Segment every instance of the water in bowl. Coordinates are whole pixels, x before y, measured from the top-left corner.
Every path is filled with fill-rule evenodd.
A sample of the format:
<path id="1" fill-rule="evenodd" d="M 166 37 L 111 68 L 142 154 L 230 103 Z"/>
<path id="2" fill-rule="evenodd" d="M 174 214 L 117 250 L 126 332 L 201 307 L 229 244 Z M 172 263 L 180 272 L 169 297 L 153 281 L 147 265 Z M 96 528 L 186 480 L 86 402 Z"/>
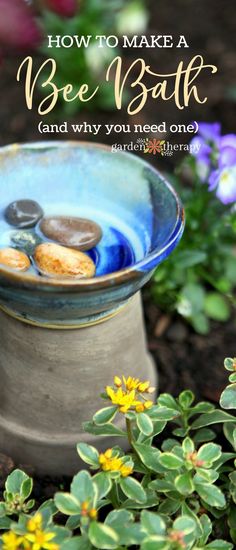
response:
<path id="1" fill-rule="evenodd" d="M 144 257 L 145 253 L 142 242 L 134 230 L 120 217 L 115 217 L 107 211 L 94 211 L 88 207 L 79 208 L 69 205 L 59 203 L 54 205 L 46 204 L 42 205 L 45 216 L 71 216 L 87 218 L 98 223 L 102 229 L 102 238 L 96 247 L 86 252 L 94 262 L 96 266 L 96 276 L 101 276 L 121 270 L 131 266 Z M 15 228 L 7 223 L 3 211 L 0 215 L 0 248 L 10 247 L 14 247 L 20 250 L 20 246 L 18 246 L 12 242 L 12 236 L 17 233 L 31 231 L 43 242 L 51 242 L 40 232 L 39 223 L 33 228 L 29 230 Z M 31 266 L 27 273 L 40 275 L 34 262 L 32 253 L 30 256 L 31 262 Z"/>

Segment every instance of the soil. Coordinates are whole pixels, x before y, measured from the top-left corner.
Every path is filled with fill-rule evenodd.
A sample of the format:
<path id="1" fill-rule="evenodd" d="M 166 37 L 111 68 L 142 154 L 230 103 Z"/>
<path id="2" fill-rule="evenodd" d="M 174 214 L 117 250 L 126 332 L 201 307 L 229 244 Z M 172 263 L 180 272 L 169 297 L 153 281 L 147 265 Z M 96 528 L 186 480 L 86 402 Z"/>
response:
<path id="1" fill-rule="evenodd" d="M 203 336 L 195 333 L 190 326 L 178 317 L 169 317 L 161 312 L 146 298 L 144 305 L 149 349 L 155 359 L 159 375 L 159 391 L 171 393 L 176 396 L 185 388 L 191 389 L 198 400 L 209 400 L 217 405 L 220 395 L 227 383 L 228 377 L 223 365 L 224 357 L 235 357 L 235 326 L 234 319 L 227 323 L 212 323 L 212 328 L 209 336 Z"/>
<path id="2" fill-rule="evenodd" d="M 235 19 L 232 15 L 235 8 L 235 0 L 227 0 L 227 9 L 222 9 L 222 3 L 211 0 L 177 0 L 173 3 L 169 2 L 157 2 L 153 0 L 149 2 L 152 15 L 148 34 L 173 34 L 176 38 L 180 33 L 185 35 L 190 45 L 191 55 L 188 50 L 157 50 L 146 51 L 145 55 L 151 66 L 155 68 L 158 60 L 158 71 L 167 73 L 174 69 L 181 58 L 186 61 L 193 55 L 201 53 L 209 63 L 215 63 L 219 68 L 218 73 L 212 79 L 206 72 L 201 79 L 200 88 L 202 93 L 207 90 L 208 100 L 204 105 L 191 104 L 191 109 L 179 112 L 170 102 L 154 105 L 149 103 L 142 113 L 130 119 L 127 114 L 122 113 L 122 123 L 151 124 L 165 120 L 169 123 L 189 123 L 193 120 L 221 121 L 225 133 L 234 131 L 233 123 L 236 105 L 232 91 L 232 75 L 236 68 L 235 45 Z M 222 366 L 225 356 L 235 356 L 235 324 L 234 319 L 225 324 L 213 323 L 211 332 L 207 337 L 198 335 L 178 317 L 171 318 L 161 312 L 149 299 L 145 292 L 144 299 L 144 308 L 149 348 L 156 362 L 159 374 L 159 392 L 170 392 L 175 395 L 185 388 L 191 388 L 199 399 L 205 399 L 217 403 L 221 392 L 227 381 L 227 374 Z M 12 55 L 5 59 L 0 69 L 0 114 L 1 126 L 0 145 L 41 139 L 37 129 L 39 118 L 35 111 L 28 111 L 25 106 L 23 90 L 15 80 L 20 57 Z M 35 481 L 34 495 L 38 503 L 54 495 L 55 490 L 68 488 L 69 479 L 54 479 L 46 477 Z M 77 113 L 72 122 L 78 123 L 84 121 L 95 123 L 120 123 L 121 116 L 119 112 L 109 113 L 105 112 L 87 113 Z M 10 458 L 0 455 L 0 493 L 7 475 L 15 466 Z M 154 156 L 149 160 L 161 170 L 172 170 L 173 166 L 181 158 L 179 154 L 167 161 Z M 103 135 L 100 141 L 111 143 L 118 142 L 127 142 L 127 135 L 116 137 Z M 189 136 L 183 135 L 174 136 L 166 135 L 174 142 L 184 142 L 189 140 Z M 129 52 L 126 61 L 128 66 L 131 60 L 141 54 L 139 50 Z M 45 135 L 44 139 L 63 139 L 63 136 Z M 31 466 L 21 465 L 30 475 L 34 473 Z M 67 134 L 66 139 L 75 139 L 74 135 Z M 133 139 L 137 140 L 137 136 L 129 135 L 129 142 Z M 60 114 L 60 120 L 67 119 L 66 115 Z"/>

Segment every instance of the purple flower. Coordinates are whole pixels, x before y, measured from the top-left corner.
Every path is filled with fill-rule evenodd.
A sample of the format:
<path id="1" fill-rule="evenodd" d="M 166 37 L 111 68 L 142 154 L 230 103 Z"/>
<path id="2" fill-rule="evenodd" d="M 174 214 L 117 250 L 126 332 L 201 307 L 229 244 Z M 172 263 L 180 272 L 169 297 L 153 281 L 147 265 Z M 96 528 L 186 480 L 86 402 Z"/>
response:
<path id="1" fill-rule="evenodd" d="M 199 123 L 198 127 L 200 136 L 205 140 L 215 142 L 220 138 L 221 132 L 221 127 L 220 123 L 216 122 L 214 123 Z"/>
<path id="2" fill-rule="evenodd" d="M 236 164 L 229 167 L 222 168 L 221 170 L 216 170 L 211 173 L 209 180 L 209 190 L 211 191 L 216 190 L 216 195 L 223 204 L 229 204 L 236 201 Z"/>
<path id="3" fill-rule="evenodd" d="M 205 180 L 205 177 L 208 173 L 208 168 L 210 168 L 211 162 L 211 155 L 213 148 L 215 148 L 219 145 L 221 129 L 221 125 L 218 123 L 199 123 L 198 127 L 198 131 L 199 135 L 193 138 L 191 142 L 191 147 L 192 153 L 197 159 L 198 163 L 205 166 L 205 169 L 203 173 L 203 178 L 199 173 L 201 179 Z"/>
<path id="4" fill-rule="evenodd" d="M 227 166 L 231 166 L 236 164 L 236 142 L 234 147 L 231 146 L 221 147 L 219 154 L 219 160 L 218 160 L 220 169 L 221 168 Z M 236 141 L 236 136 L 235 138 L 235 143 Z"/>
<path id="5" fill-rule="evenodd" d="M 199 136 L 196 136 L 191 142 L 191 150 L 197 161 L 197 171 L 199 176 L 202 181 L 208 181 L 209 187 L 209 191 L 215 190 L 216 195 L 223 204 L 228 204 L 236 201 L 236 135 L 232 134 L 221 136 L 221 127 L 219 123 L 199 123 Z"/>

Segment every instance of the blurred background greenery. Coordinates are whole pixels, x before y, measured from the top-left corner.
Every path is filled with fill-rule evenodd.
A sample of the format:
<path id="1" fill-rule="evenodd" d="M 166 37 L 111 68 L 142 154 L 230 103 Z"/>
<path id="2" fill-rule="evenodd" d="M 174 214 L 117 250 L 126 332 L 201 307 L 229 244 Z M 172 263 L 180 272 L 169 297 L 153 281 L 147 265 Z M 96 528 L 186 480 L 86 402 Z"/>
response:
<path id="1" fill-rule="evenodd" d="M 52 52 L 57 64 L 56 83 L 58 87 L 62 87 L 68 82 L 72 84 L 75 89 L 86 82 L 90 89 L 94 89 L 98 83 L 101 83 L 98 93 L 92 101 L 88 103 L 86 108 L 93 111 L 102 110 L 108 111 L 115 110 L 114 87 L 112 81 L 103 86 L 105 70 L 116 55 L 122 55 L 120 47 L 112 48 L 105 46 L 98 49 L 98 43 L 95 38 L 97 35 L 102 36 L 114 35 L 121 38 L 122 35 L 145 34 L 149 18 L 149 13 L 147 9 L 145 0 L 109 0 L 109 8 L 106 0 L 88 0 L 83 2 L 77 15 L 67 21 L 65 29 L 65 21 L 57 15 L 48 11 L 42 11 L 42 23 L 47 35 L 59 35 L 82 36 L 93 35 L 88 48 L 81 48 L 78 55 L 78 49 L 76 45 L 71 48 L 61 48 L 53 47 L 53 51 L 48 49 L 48 43 L 41 47 L 41 51 L 47 58 Z M 64 115 L 73 115 L 85 107 L 79 102 L 67 103 L 61 100 L 60 107 L 57 111 L 57 119 Z"/>

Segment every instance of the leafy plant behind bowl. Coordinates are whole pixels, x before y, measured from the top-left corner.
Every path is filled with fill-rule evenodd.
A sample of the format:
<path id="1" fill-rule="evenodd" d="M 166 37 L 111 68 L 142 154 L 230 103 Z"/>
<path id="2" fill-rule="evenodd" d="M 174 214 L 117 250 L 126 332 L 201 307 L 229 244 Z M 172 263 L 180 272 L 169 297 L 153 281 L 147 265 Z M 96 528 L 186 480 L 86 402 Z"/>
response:
<path id="1" fill-rule="evenodd" d="M 199 136 L 192 141 L 199 139 L 203 152 L 204 146 L 208 148 L 208 157 L 204 152 L 204 157 L 188 155 L 177 168 L 174 177 L 168 176 L 172 180 L 184 203 L 186 214 L 186 226 L 184 234 L 178 247 L 168 259 L 156 271 L 153 277 L 151 288 L 151 295 L 154 301 L 163 309 L 169 311 L 176 311 L 191 323 L 195 330 L 200 333 L 205 334 L 210 330 L 210 320 L 225 322 L 230 318 L 232 308 L 235 304 L 236 258 L 235 240 L 236 232 L 236 165 L 236 135 L 231 135 L 208 139 L 201 137 L 201 125 L 199 124 Z M 224 146 L 226 139 L 230 141 L 231 160 L 224 160 L 229 147 Z M 209 127 L 208 132 L 212 132 L 215 125 L 202 123 L 203 127 Z M 186 183 L 182 185 L 185 177 Z M 214 186 L 210 183 L 214 180 Z"/>

